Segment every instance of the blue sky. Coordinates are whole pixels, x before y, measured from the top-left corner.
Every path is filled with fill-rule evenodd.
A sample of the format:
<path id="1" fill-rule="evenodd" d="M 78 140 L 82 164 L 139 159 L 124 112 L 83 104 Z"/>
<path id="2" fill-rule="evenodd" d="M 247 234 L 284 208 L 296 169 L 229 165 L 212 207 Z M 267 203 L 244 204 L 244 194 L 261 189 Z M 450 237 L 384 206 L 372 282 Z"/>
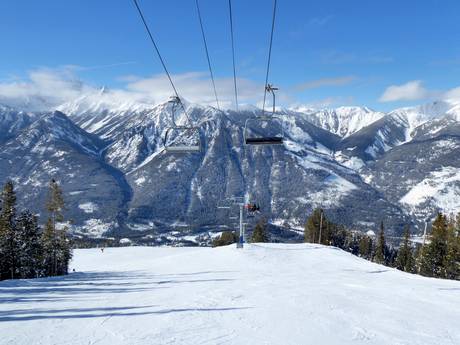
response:
<path id="1" fill-rule="evenodd" d="M 303 104 L 318 106 L 366 105 L 378 110 L 386 110 L 459 94 L 460 56 L 460 2 L 452 0 L 407 0 L 403 1 L 337 0 L 310 1 L 279 0 L 270 81 L 280 87 L 280 100 L 284 105 Z M 70 87 L 72 92 L 64 93 L 63 97 L 72 97 L 76 88 L 87 85 L 86 91 L 104 85 L 112 89 L 147 95 L 158 101 L 171 92 L 164 80 L 160 63 L 154 53 L 131 0 L 54 0 L 32 1 L 17 0 L 0 2 L 0 81 L 0 99 L 43 92 L 47 95 L 62 91 L 63 87 Z M 212 97 L 194 0 L 139 0 L 157 42 L 182 96 L 193 101 L 212 102 Z M 256 103 L 262 96 L 271 16 L 272 2 L 268 0 L 233 0 L 237 67 L 243 102 Z M 228 4 L 227 0 L 200 0 L 208 44 L 221 98 L 230 100 L 232 70 L 229 31 Z M 51 75 L 60 82 L 48 84 L 43 81 L 44 75 Z"/>

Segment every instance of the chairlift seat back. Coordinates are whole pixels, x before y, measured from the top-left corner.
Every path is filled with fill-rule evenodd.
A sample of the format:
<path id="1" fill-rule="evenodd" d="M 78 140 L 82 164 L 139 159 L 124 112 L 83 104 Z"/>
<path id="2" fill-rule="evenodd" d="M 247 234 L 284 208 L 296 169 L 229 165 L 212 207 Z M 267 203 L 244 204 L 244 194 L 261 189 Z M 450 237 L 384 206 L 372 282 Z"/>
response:
<path id="1" fill-rule="evenodd" d="M 244 141 L 246 145 L 279 145 L 283 144 L 284 140 L 284 133 L 282 124 L 276 123 L 274 122 L 279 118 L 275 116 L 258 116 L 260 117 L 251 118 L 246 120 L 244 130 Z M 265 126 L 261 126 L 262 123 Z M 259 127 L 256 129 L 253 127 Z M 260 132 L 264 134 L 258 133 Z"/>
<path id="2" fill-rule="evenodd" d="M 164 141 L 164 147 L 166 152 L 173 153 L 197 153 L 201 152 L 201 141 L 200 136 L 199 127 L 174 126 L 167 129 L 165 134 Z M 171 133 L 176 132 L 175 138 L 171 138 Z M 188 135 L 192 137 L 192 138 L 186 136 Z"/>

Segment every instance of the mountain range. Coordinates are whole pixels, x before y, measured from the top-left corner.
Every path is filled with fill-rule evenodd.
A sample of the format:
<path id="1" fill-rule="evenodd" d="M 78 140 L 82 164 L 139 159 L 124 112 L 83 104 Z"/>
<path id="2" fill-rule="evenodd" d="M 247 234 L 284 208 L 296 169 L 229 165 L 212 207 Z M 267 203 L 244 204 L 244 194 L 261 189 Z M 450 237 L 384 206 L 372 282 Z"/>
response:
<path id="1" fill-rule="evenodd" d="M 278 237 L 298 236 L 308 215 L 317 207 L 322 207 L 329 219 L 351 228 L 364 231 L 376 230 L 382 220 L 390 235 L 398 236 L 406 223 L 419 230 L 425 220 L 440 211 L 451 213 L 460 211 L 460 101 L 439 101 L 416 107 L 401 108 L 387 113 L 375 111 L 365 107 L 344 107 L 318 110 L 305 108 L 279 109 L 276 118 L 268 124 L 254 120 L 262 111 L 254 107 L 239 111 L 223 110 L 184 102 L 192 122 L 200 128 L 201 152 L 192 154 L 172 154 L 164 150 L 163 137 L 171 122 L 172 105 L 168 102 L 153 105 L 124 102 L 105 102 L 102 94 L 85 96 L 62 105 L 52 111 L 31 112 L 0 104 L 0 184 L 11 178 L 15 183 L 20 204 L 44 216 L 48 182 L 52 178 L 58 179 L 63 189 L 67 204 L 66 216 L 75 235 L 91 237 L 121 237 L 150 239 L 154 241 L 199 241 L 213 236 L 221 230 L 235 227 L 229 215 L 236 215 L 237 209 L 218 209 L 227 197 L 242 196 L 248 202 L 260 204 L 261 214 L 246 221 L 252 223 L 261 217 L 267 218 Z M 249 118 L 249 133 L 283 133 L 285 144 L 277 146 L 244 146 L 244 126 Z M 178 114 L 176 123 L 183 126 L 187 120 L 184 114 Z"/>

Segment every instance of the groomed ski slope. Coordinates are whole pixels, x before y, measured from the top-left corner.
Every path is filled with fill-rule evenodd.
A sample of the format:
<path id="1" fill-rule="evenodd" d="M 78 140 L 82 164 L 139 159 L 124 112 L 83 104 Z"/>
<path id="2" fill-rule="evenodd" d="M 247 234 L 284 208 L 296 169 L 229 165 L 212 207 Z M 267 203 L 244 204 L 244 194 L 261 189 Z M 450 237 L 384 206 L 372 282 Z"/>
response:
<path id="1" fill-rule="evenodd" d="M 76 250 L 72 266 L 77 271 L 68 276 L 46 279 L 0 282 L 0 343 L 19 345 L 44 344 L 48 345 L 83 344 L 113 345 L 160 344 L 296 344 L 372 344 L 401 345 L 460 344 L 460 282 L 425 278 L 408 274 L 363 260 L 335 248 L 304 244 L 266 244 L 262 245 L 249 245 L 243 250 L 238 250 L 233 246 L 218 248 L 164 248 L 146 247 L 108 248 L 102 253 L 97 249 Z"/>

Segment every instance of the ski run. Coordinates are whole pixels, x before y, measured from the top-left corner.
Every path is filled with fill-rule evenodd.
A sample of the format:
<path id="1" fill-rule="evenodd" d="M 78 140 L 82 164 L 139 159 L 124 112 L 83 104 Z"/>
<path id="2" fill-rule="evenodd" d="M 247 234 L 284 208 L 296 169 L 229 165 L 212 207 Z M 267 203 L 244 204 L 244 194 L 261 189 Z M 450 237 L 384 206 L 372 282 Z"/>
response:
<path id="1" fill-rule="evenodd" d="M 352 344 L 399 345 L 460 345 L 460 282 L 428 278 L 405 273 L 366 261 L 336 248 L 310 244 L 255 244 L 238 251 L 234 246 L 214 248 L 135 247 L 75 250 L 71 268 L 72 273 L 67 276 L 40 279 L 4 281 L 0 282 L 0 343 L 7 345 L 62 345 L 69 344 L 108 345 L 127 344 L 133 345 L 156 344 L 275 344 L 285 345 L 315 344 L 338 345 Z"/>

